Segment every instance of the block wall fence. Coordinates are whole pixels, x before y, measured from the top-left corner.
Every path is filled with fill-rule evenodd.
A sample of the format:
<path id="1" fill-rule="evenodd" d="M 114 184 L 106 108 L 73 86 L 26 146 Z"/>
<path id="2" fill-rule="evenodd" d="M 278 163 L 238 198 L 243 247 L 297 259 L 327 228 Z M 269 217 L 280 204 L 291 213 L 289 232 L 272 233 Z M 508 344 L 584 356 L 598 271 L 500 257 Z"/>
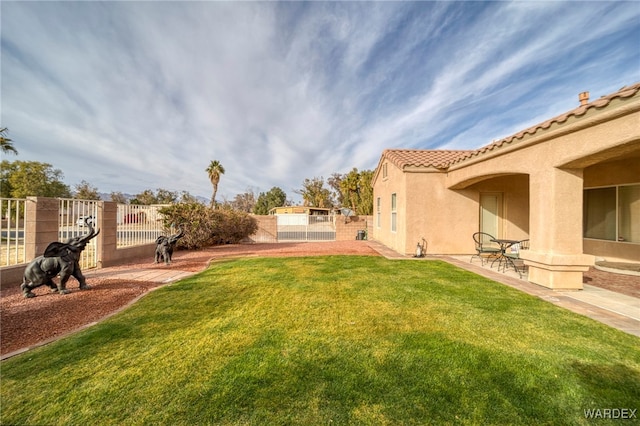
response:
<path id="1" fill-rule="evenodd" d="M 26 221 L 24 229 L 24 240 L 27 263 L 2 267 L 0 269 L 0 289 L 14 287 L 22 283 L 24 270 L 30 260 L 42 254 L 50 243 L 59 240 L 59 202 L 58 198 L 34 197 L 28 197 L 26 205 Z M 155 249 L 155 243 L 117 248 L 117 203 L 108 201 L 99 201 L 98 206 L 98 217 L 95 227 L 101 231 L 96 238 L 97 268 L 102 268 L 125 263 L 137 259 L 147 258 L 153 260 Z M 356 240 L 358 231 L 367 229 L 368 235 L 372 236 L 372 216 L 350 217 L 346 220 L 339 215 L 336 219 L 336 241 Z M 258 222 L 259 229 L 255 234 L 247 238 L 243 243 L 277 243 L 277 229 L 275 216 L 253 216 Z"/>

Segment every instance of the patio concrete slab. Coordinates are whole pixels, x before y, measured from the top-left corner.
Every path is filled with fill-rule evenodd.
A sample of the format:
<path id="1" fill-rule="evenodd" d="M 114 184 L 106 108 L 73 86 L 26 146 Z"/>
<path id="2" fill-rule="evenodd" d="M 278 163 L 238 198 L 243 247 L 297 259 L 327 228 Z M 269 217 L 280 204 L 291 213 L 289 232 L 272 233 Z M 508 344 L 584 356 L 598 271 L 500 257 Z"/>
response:
<path id="1" fill-rule="evenodd" d="M 597 287 L 584 284 L 584 291 L 561 292 L 557 292 L 570 298 L 603 308 L 615 313 L 640 321 L 640 299 L 614 292 Z"/>

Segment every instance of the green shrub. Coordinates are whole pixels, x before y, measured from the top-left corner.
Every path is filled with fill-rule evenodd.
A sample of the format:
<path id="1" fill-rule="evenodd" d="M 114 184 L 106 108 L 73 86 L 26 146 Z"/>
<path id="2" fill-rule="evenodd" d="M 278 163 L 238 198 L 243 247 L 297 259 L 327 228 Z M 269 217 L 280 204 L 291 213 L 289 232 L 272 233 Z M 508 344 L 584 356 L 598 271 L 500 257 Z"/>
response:
<path id="1" fill-rule="evenodd" d="M 258 230 L 257 223 L 254 218 L 243 212 L 232 210 L 214 210 L 200 203 L 181 203 L 165 207 L 160 210 L 164 217 L 164 226 L 168 228 L 172 226 L 182 226 L 185 235 L 178 241 L 177 246 L 189 249 L 195 249 L 218 244 L 238 243 Z"/>

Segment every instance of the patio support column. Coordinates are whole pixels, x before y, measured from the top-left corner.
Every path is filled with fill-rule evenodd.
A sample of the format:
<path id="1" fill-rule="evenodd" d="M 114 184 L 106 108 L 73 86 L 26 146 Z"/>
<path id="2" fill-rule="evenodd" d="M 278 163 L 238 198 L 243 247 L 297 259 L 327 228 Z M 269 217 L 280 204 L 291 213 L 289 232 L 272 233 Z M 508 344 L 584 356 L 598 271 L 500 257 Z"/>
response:
<path id="1" fill-rule="evenodd" d="M 550 288 L 560 290 L 578 290 L 583 288 L 583 274 L 594 262 L 593 256 L 583 254 L 583 231 L 582 227 L 583 195 L 583 169 L 560 169 L 550 166 L 530 175 L 530 250 L 520 252 L 521 256 L 529 267 L 529 281 Z"/>

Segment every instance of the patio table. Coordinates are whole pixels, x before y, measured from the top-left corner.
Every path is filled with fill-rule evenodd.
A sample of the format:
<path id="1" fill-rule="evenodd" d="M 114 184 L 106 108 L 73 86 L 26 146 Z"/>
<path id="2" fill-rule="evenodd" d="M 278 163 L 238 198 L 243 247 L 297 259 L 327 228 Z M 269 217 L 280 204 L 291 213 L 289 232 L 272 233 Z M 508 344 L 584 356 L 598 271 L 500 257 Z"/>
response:
<path id="1" fill-rule="evenodd" d="M 491 239 L 491 241 L 497 243 L 500 247 L 500 255 L 492 262 L 491 266 L 492 268 L 495 261 L 499 261 L 498 271 L 503 261 L 508 264 L 509 264 L 517 271 L 516 266 L 512 259 L 506 256 L 506 250 L 511 247 L 511 246 L 520 242 L 520 240 L 502 239 Z"/>

